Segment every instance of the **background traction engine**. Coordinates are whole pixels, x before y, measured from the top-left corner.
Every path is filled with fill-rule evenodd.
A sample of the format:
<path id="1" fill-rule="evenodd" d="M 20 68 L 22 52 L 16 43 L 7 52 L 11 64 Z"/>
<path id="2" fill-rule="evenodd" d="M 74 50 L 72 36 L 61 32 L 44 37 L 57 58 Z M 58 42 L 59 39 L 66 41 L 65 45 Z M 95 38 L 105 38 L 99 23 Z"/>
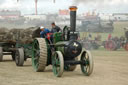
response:
<path id="1" fill-rule="evenodd" d="M 51 38 L 48 38 L 47 36 L 44 38 L 36 38 L 33 43 L 32 50 L 33 50 L 32 55 L 32 65 L 34 68 L 36 72 L 44 71 L 46 66 L 51 65 L 52 65 L 53 69 L 53 72 L 55 76 L 60 77 L 62 76 L 64 70 L 70 71 L 74 71 L 76 67 L 76 65 L 80 64 L 82 72 L 86 75 L 88 76 L 92 73 L 93 69 L 93 60 L 90 52 L 82 48 L 81 44 L 77 41 L 78 36 L 78 32 L 76 32 L 76 13 L 77 7 L 73 6 L 71 6 L 70 9 L 70 28 L 69 28 L 66 26 L 64 27 L 63 32 L 55 33 L 53 34 Z M 80 60 L 78 60 L 78 56 L 80 55 Z M 49 35 L 48 33 L 47 35 Z"/>

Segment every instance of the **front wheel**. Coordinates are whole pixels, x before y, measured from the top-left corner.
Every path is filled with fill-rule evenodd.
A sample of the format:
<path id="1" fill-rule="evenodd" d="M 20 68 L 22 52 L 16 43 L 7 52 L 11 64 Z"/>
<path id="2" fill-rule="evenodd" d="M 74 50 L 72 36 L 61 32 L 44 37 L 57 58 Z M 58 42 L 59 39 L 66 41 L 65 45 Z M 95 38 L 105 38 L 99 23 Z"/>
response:
<path id="1" fill-rule="evenodd" d="M 93 57 L 91 55 L 90 51 L 86 51 L 84 50 L 81 55 L 81 60 L 83 63 L 81 65 L 81 71 L 82 71 L 84 75 L 88 76 L 92 74 L 93 70 L 93 65 L 94 65 L 93 61 Z"/>
<path id="2" fill-rule="evenodd" d="M 15 57 L 15 61 L 17 66 L 23 66 L 24 62 L 24 52 L 23 48 L 18 48 L 16 51 Z"/>
<path id="3" fill-rule="evenodd" d="M 55 76 L 60 77 L 62 76 L 64 69 L 64 61 L 62 53 L 60 51 L 56 51 L 52 57 L 52 60 L 53 72 Z"/>

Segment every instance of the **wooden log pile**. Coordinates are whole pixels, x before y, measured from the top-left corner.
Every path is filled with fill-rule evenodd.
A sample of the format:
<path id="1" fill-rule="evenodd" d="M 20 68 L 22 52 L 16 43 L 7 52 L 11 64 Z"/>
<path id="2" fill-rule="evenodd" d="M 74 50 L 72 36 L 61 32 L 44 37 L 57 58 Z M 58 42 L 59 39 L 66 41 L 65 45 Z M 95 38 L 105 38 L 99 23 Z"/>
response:
<path id="1" fill-rule="evenodd" d="M 22 29 L 14 28 L 14 29 L 0 28 L 0 42 L 10 42 L 17 43 L 15 42 L 25 43 L 23 44 L 31 43 L 32 42 L 34 38 L 39 37 L 40 37 L 40 29 L 37 27 L 29 27 L 31 28 Z"/>

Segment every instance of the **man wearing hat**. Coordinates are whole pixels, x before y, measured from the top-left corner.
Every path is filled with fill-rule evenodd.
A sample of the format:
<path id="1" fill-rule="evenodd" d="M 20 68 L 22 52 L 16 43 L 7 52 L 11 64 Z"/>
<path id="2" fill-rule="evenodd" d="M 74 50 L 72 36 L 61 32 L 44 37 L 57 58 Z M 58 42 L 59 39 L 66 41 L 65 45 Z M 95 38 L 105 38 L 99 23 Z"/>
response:
<path id="1" fill-rule="evenodd" d="M 40 30 L 41 30 L 40 35 L 42 38 L 46 38 L 44 37 L 47 36 L 47 33 L 51 32 L 46 28 L 42 26 L 41 25 Z"/>

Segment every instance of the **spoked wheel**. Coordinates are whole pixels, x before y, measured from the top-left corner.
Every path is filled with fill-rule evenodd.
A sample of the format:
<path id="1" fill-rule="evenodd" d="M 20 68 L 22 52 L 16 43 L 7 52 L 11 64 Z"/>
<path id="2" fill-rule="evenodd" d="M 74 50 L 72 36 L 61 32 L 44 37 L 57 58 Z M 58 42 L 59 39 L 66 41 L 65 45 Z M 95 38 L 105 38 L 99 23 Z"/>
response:
<path id="1" fill-rule="evenodd" d="M 125 50 L 128 51 L 128 43 L 126 43 L 125 46 Z"/>
<path id="2" fill-rule="evenodd" d="M 74 71 L 76 69 L 77 65 L 66 65 L 65 67 L 64 65 L 64 70 L 67 71 Z M 75 60 L 78 60 L 78 58 L 75 58 Z"/>
<path id="3" fill-rule="evenodd" d="M 64 62 L 62 53 L 60 51 L 56 51 L 52 57 L 52 62 L 53 68 L 53 72 L 55 76 L 60 77 L 62 76 L 64 69 Z"/>
<path id="4" fill-rule="evenodd" d="M 23 48 L 18 48 L 16 51 L 15 57 L 15 61 L 17 66 L 23 66 L 24 62 L 24 52 Z"/>
<path id="5" fill-rule="evenodd" d="M 45 39 L 41 38 L 37 38 L 36 40 L 35 38 L 32 49 L 33 53 L 32 56 L 32 65 L 34 68 L 36 72 L 44 71 L 47 63 L 47 48 Z"/>
<path id="6" fill-rule="evenodd" d="M 0 49 L 0 63 L 3 59 L 3 50 L 1 46 Z"/>
<path id="7" fill-rule="evenodd" d="M 82 71 L 84 75 L 89 76 L 93 71 L 93 57 L 91 55 L 90 51 L 85 51 L 85 49 L 81 55 L 81 60 L 83 63 L 81 65 L 81 71 Z"/>

